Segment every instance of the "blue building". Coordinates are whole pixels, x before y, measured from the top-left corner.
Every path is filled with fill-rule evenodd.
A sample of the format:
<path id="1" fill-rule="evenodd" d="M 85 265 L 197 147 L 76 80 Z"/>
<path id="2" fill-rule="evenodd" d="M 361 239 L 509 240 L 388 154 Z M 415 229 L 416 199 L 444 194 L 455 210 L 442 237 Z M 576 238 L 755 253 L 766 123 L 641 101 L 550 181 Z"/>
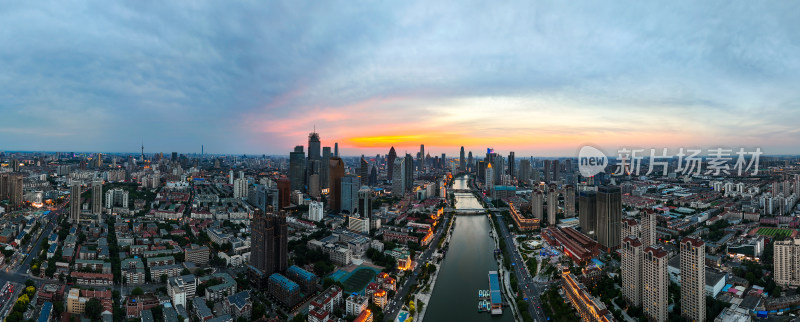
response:
<path id="1" fill-rule="evenodd" d="M 53 305 L 51 302 L 45 302 L 42 307 L 42 309 L 38 318 L 38 322 L 48 322 L 51 320 Z"/>
<path id="2" fill-rule="evenodd" d="M 300 301 L 300 286 L 286 277 L 278 273 L 274 273 L 268 277 L 268 293 L 286 307 L 291 308 Z"/>
<path id="3" fill-rule="evenodd" d="M 341 209 L 343 212 L 346 211 L 351 215 L 358 205 L 358 191 L 361 186 L 359 177 L 354 175 L 345 175 L 341 180 Z"/>
<path id="4" fill-rule="evenodd" d="M 291 280 L 299 284 L 303 293 L 308 294 L 315 293 L 317 284 L 319 282 L 319 278 L 314 274 L 303 269 L 297 266 L 293 265 L 287 269 L 286 276 Z"/>

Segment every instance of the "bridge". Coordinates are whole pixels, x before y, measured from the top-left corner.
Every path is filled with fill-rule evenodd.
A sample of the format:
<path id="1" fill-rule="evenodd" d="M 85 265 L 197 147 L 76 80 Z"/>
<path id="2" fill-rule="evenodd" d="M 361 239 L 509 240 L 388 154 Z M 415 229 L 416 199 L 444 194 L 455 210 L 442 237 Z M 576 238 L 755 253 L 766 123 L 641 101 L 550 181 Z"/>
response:
<path id="1" fill-rule="evenodd" d="M 456 209 L 455 212 L 456 215 L 484 215 L 486 214 L 486 210 L 484 209 Z"/>

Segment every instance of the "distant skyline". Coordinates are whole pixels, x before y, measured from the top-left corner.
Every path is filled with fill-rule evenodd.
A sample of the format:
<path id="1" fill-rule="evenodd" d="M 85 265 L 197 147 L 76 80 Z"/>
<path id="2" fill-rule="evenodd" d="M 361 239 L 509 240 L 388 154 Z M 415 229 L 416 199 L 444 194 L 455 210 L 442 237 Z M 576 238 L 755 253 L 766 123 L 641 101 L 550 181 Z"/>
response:
<path id="1" fill-rule="evenodd" d="M 287 155 L 295 145 L 307 145 L 307 135 L 315 126 L 324 147 L 337 142 L 343 155 L 385 154 L 393 144 L 399 154 L 417 152 L 421 143 L 434 155 L 457 157 L 461 145 L 478 156 L 491 146 L 504 155 L 513 150 L 519 156 L 573 156 L 587 143 L 609 152 L 620 147 L 761 147 L 765 154 L 800 154 L 800 33 L 800 2 L 734 1 L 648 3 L 636 2 L 514 2 L 501 4 L 481 2 L 442 3 L 419 1 L 397 3 L 351 2 L 193 2 L 189 3 L 60 1 L 10 4 L 1 7 L 0 59 L 0 150 L 137 152 L 143 140 L 146 152 L 199 153 L 202 143 L 207 153 Z"/>

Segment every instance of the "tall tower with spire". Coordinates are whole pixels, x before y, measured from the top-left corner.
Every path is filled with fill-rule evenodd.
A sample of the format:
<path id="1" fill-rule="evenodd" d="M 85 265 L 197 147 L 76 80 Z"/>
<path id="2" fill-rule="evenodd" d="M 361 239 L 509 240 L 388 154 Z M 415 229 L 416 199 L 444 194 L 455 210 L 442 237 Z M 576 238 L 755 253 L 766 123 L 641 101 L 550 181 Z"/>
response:
<path id="1" fill-rule="evenodd" d="M 392 179 L 393 181 L 394 168 L 394 164 L 397 157 L 397 153 L 392 145 L 388 154 L 387 159 L 386 165 L 387 169 L 387 179 L 391 181 Z"/>
<path id="2" fill-rule="evenodd" d="M 143 143 L 142 141 L 141 150 L 141 161 L 143 162 L 145 161 L 144 152 L 144 148 Z"/>

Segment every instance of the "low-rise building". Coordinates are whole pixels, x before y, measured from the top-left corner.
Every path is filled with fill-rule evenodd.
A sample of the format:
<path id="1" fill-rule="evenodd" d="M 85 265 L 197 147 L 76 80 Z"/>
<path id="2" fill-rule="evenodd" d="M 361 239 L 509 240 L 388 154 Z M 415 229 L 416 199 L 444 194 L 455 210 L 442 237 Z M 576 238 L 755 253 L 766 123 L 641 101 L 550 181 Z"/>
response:
<path id="1" fill-rule="evenodd" d="M 250 318 L 252 310 L 252 303 L 250 300 L 250 295 L 249 291 L 243 291 L 227 297 L 224 303 L 223 308 L 225 312 L 231 315 L 236 318 L 241 317 L 248 319 Z"/>
<path id="2" fill-rule="evenodd" d="M 355 294 L 351 294 L 345 301 L 345 309 L 346 315 L 350 315 L 357 316 L 361 314 L 361 312 L 367 309 L 369 299 L 365 296 Z"/>

